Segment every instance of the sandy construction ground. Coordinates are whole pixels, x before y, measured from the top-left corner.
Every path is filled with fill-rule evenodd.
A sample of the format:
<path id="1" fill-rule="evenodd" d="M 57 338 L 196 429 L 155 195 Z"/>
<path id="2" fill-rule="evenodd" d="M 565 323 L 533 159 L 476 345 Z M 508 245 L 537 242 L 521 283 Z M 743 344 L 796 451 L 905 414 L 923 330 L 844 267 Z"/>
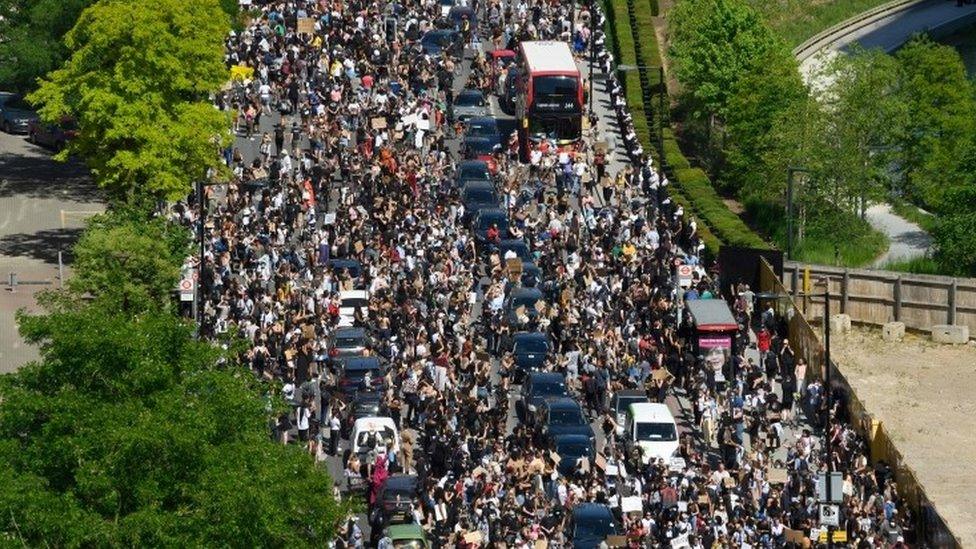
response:
<path id="1" fill-rule="evenodd" d="M 882 422 L 904 457 L 906 464 L 915 471 L 928 496 L 965 547 L 976 547 L 976 509 L 973 505 L 973 495 L 976 490 L 976 361 L 976 345 L 933 345 L 926 336 L 907 334 L 901 343 L 884 342 L 877 329 L 855 328 L 853 332 L 832 342 L 833 359 L 848 379 L 867 409 Z"/>

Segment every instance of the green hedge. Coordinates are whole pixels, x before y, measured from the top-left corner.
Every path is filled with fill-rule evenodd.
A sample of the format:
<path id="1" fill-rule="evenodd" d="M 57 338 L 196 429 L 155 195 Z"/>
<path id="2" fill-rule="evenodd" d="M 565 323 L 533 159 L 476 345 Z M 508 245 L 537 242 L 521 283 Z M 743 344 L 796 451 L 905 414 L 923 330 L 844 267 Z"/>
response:
<path id="1" fill-rule="evenodd" d="M 695 212 L 705 219 L 711 228 L 719 237 L 722 241 L 731 245 L 765 248 L 769 246 L 757 235 L 749 229 L 738 215 L 729 210 L 721 198 L 716 192 L 705 172 L 698 168 L 676 169 L 675 174 L 676 182 L 691 200 Z"/>
<path id="2" fill-rule="evenodd" d="M 664 164 L 675 173 L 669 194 L 685 211 L 699 219 L 698 230 L 710 254 L 717 254 L 721 242 L 733 245 L 769 248 L 767 244 L 727 207 L 703 171 L 693 167 L 681 150 L 673 129 L 667 126 L 662 131 Z M 635 64 L 638 57 L 648 66 L 662 66 L 662 55 L 655 33 L 652 19 L 657 13 L 657 0 L 634 0 L 635 13 L 632 22 L 628 13 L 626 0 L 608 0 L 608 19 L 614 19 L 615 23 L 610 29 L 619 52 L 618 63 Z M 627 100 L 633 116 L 637 133 L 646 150 L 652 150 L 651 136 L 658 128 L 648 126 L 645 114 L 646 110 L 653 110 L 658 105 L 644 105 L 639 76 L 635 70 L 623 74 Z M 648 74 L 649 86 L 665 85 L 659 79 L 658 73 L 652 71 Z M 632 30 L 636 26 L 640 40 L 635 41 Z"/>

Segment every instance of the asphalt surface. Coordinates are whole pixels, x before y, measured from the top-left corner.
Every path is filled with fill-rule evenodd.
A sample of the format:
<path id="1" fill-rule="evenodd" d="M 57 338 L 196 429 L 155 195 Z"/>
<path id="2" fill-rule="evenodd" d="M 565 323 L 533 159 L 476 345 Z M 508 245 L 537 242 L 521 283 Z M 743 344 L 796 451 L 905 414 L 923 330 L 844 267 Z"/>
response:
<path id="1" fill-rule="evenodd" d="M 90 179 L 86 168 L 78 162 L 59 163 L 51 158 L 52 152 L 28 142 L 25 136 L 0 133 L 0 373 L 11 372 L 30 360 L 38 358 L 37 350 L 23 342 L 17 331 L 14 316 L 18 309 L 36 310 L 35 294 L 38 290 L 59 286 L 58 251 L 62 249 L 62 262 L 70 263 L 70 249 L 83 230 L 85 217 L 105 209 L 99 192 Z M 21 283 L 13 292 L 8 284 L 11 272 Z"/>

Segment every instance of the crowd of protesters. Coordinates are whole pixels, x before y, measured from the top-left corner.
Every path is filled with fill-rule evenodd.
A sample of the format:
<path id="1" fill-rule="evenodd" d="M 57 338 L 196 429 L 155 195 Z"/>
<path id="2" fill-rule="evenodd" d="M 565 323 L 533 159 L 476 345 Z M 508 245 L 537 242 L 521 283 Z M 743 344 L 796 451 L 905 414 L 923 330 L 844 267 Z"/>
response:
<path id="1" fill-rule="evenodd" d="M 719 297 L 719 274 L 707 267 L 695 222 L 668 198 L 666 180 L 639 144 L 602 32 L 604 15 L 561 2 L 483 0 L 471 4 L 477 20 L 445 21 L 442 1 L 252 1 L 253 21 L 227 40 L 227 64 L 254 70 L 216 99 L 220 108 L 234 111 L 238 143 L 224 153 L 235 181 L 209 196 L 206 221 L 200 224 L 191 202 L 176 213 L 205 230 L 206 254 L 200 277 L 204 290 L 204 334 L 215 339 L 235 331 L 249 343 L 243 360 L 292 404 L 269 426 L 277 440 L 301 444 L 315 456 L 341 455 L 346 479 L 370 507 L 392 472 L 416 475 L 419 485 L 413 516 L 436 547 L 565 547 L 574 543 L 567 518 L 578 504 L 595 501 L 614 510 L 621 538 L 604 541 L 634 547 L 782 547 L 820 527 L 814 480 L 825 459 L 822 440 L 831 437 L 833 470 L 844 472 L 842 529 L 853 547 L 900 547 L 914 535 L 889 468 L 867 464 L 865 443 L 833 409 L 814 369 L 795 357 L 774 310 L 759 310 L 751 289 L 739 283 L 727 298 L 740 324 L 738 351 L 716 367 L 697 353 L 685 301 Z M 601 84 L 611 99 L 611 120 L 588 113 L 590 125 L 579 148 L 568 154 L 545 142 L 522 164 L 513 145 L 498 150 L 496 181 L 511 227 L 479 244 L 469 228 L 455 182 L 455 139 L 464 129 L 451 121 L 452 97 L 465 85 L 492 91 L 494 70 L 472 44 L 480 36 L 482 49 L 514 49 L 520 40 L 566 40 L 583 60 L 596 47 Z M 596 458 L 560 475 L 550 448 L 530 427 L 510 417 L 517 381 L 505 339 L 520 329 L 547 333 L 553 349 L 540 369 L 558 373 L 603 435 Z M 339 441 L 351 404 L 339 384 L 340 362 L 330 355 L 330 341 L 340 321 L 341 290 L 367 289 L 368 308 L 357 310 L 353 324 L 370 332 L 369 350 L 385 365 L 380 384 L 366 378 L 363 389 L 379 388 L 379 415 L 393 418 L 402 440 L 399 454 L 360 456 L 340 450 Z M 608 407 L 614 394 L 625 389 L 645 390 L 649 401 L 689 408 L 677 460 L 647 462 L 625 450 Z M 537 314 L 507 314 L 506 298 L 525 282 L 510 275 L 506 260 L 491 239 L 524 239 L 542 273 L 535 285 L 544 295 Z M 417 47 L 426 31 L 447 25 L 464 31 L 465 45 L 433 55 Z M 352 520 L 343 527 L 335 547 L 365 547 L 380 540 Z M 593 146 L 614 126 L 622 140 L 611 153 Z M 677 264 L 693 265 L 696 274 L 689 288 L 678 285 Z M 621 501 L 638 495 L 640 508 L 623 513 Z M 627 157 L 621 168 L 612 171 L 608 153 Z M 299 21 L 314 20 L 312 32 L 298 34 Z M 752 345 L 759 359 L 745 358 Z"/>

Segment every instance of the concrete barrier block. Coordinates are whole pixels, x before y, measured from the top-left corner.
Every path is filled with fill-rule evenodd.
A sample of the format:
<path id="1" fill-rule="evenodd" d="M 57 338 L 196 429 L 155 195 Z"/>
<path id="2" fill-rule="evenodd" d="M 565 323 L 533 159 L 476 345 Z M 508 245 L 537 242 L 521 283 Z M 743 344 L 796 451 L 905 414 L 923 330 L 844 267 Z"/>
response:
<path id="1" fill-rule="evenodd" d="M 846 314 L 835 314 L 830 317 L 830 327 L 832 335 L 841 335 L 849 333 L 852 325 L 850 316 Z"/>
<path id="2" fill-rule="evenodd" d="M 894 342 L 902 340 L 905 334 L 905 324 L 902 322 L 888 322 L 883 325 L 882 330 L 882 337 L 884 341 Z"/>
<path id="3" fill-rule="evenodd" d="M 932 325 L 932 340 L 937 343 L 958 344 L 964 344 L 968 342 L 969 338 L 969 328 L 965 325 Z"/>

